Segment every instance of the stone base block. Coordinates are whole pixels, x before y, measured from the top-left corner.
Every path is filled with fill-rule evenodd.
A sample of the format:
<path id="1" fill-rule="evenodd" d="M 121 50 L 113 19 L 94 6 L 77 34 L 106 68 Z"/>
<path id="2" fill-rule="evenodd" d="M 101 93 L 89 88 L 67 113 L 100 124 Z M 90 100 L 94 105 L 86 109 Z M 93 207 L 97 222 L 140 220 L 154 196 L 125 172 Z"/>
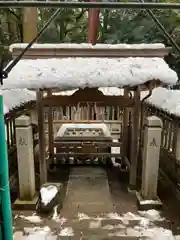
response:
<path id="1" fill-rule="evenodd" d="M 44 186 L 44 188 L 51 186 L 55 186 L 57 188 L 57 192 L 55 196 L 52 199 L 47 205 L 43 205 L 45 204 L 41 202 L 41 196 L 40 199 L 37 210 L 42 213 L 47 214 L 51 213 L 56 205 L 57 207 L 58 205 L 58 210 L 62 208 L 63 198 L 64 194 L 62 193 L 64 192 L 63 189 L 63 184 L 59 183 L 52 183 L 48 182 L 41 186 L 41 190 Z"/>
<path id="2" fill-rule="evenodd" d="M 160 199 L 158 197 L 154 200 L 145 200 L 139 192 L 136 192 L 137 202 L 139 210 L 146 211 L 152 209 L 159 210 L 161 209 L 163 204 L 162 203 Z"/>
<path id="3" fill-rule="evenodd" d="M 35 211 L 37 207 L 38 199 L 39 201 L 39 196 L 36 194 L 33 199 L 28 201 L 26 200 L 20 200 L 19 198 L 17 199 L 16 200 L 13 205 L 13 209 L 16 210 L 30 210 Z"/>

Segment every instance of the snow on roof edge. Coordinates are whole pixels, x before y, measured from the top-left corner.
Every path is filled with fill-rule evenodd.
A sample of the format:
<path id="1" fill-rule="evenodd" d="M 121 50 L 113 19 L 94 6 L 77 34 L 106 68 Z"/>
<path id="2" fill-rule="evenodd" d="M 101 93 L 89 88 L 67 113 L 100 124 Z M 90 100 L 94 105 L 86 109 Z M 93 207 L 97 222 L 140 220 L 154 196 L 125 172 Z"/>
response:
<path id="1" fill-rule="evenodd" d="M 180 90 L 171 90 L 166 88 L 160 87 L 154 89 L 152 94 L 146 101 L 146 103 L 150 104 L 150 105 L 162 110 L 168 113 L 168 114 L 172 114 L 178 117 L 180 117 Z"/>
<path id="2" fill-rule="evenodd" d="M 4 110 L 4 114 L 6 114 L 13 110 L 14 109 L 21 106 L 22 105 L 29 102 L 36 100 L 36 93 L 27 89 L 10 89 L 4 90 L 0 89 L 0 95 L 4 96 L 3 97 Z"/>
<path id="3" fill-rule="evenodd" d="M 31 48 L 40 48 L 42 49 L 51 48 L 55 49 L 54 48 L 58 49 L 65 48 L 94 48 L 92 49 L 104 48 L 123 49 L 154 49 L 165 48 L 165 45 L 161 43 L 145 44 L 144 43 L 138 44 L 98 44 L 94 45 L 86 43 L 77 44 L 73 43 L 63 43 L 61 44 L 33 44 Z M 14 48 L 18 48 L 22 49 L 26 47 L 29 44 L 23 43 L 17 43 L 9 46 L 9 51 L 12 52 Z"/>
<path id="4" fill-rule="evenodd" d="M 180 90 L 170 90 L 166 88 L 160 87 L 153 89 L 152 95 L 146 100 L 146 103 L 151 105 L 168 113 L 180 117 Z M 0 95 L 2 95 L 4 100 L 4 114 L 6 114 L 15 108 L 20 106 L 25 103 L 35 100 L 36 100 L 36 93 L 27 89 L 15 89 L 11 90 L 7 89 L 9 90 L 0 90 Z M 123 94 L 123 89 L 122 89 L 115 87 L 100 87 L 99 90 L 103 92 L 104 95 L 108 95 L 115 96 Z M 74 91 L 62 91 L 56 94 L 61 95 L 66 95 L 68 96 L 73 94 L 77 89 L 72 90 Z M 149 92 L 145 91 L 141 93 L 141 101 L 148 93 Z"/>
<path id="5" fill-rule="evenodd" d="M 137 58 L 130 57 L 128 58 L 117 58 L 113 59 L 105 58 L 66 58 L 58 59 L 54 58 L 50 59 L 33 59 L 35 60 L 26 59 L 20 60 L 18 64 L 13 68 L 5 82 L 4 81 L 3 89 L 19 89 L 30 88 L 35 89 L 40 88 L 44 89 L 53 88 L 59 88 L 63 91 L 87 87 L 113 87 L 136 86 L 152 80 L 159 80 L 163 83 L 171 85 L 175 84 L 178 80 L 177 73 L 169 67 L 167 63 L 161 58 Z"/>

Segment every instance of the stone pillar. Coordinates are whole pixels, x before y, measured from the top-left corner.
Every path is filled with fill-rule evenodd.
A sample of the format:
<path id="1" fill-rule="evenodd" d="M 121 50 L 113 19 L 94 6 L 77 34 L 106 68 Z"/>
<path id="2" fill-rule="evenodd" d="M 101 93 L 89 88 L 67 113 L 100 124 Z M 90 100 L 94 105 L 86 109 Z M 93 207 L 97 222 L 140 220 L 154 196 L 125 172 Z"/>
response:
<path id="1" fill-rule="evenodd" d="M 161 119 L 155 116 L 151 116 L 146 118 L 145 123 L 144 139 L 143 154 L 143 160 L 142 177 L 141 196 L 141 200 L 140 204 L 144 206 L 144 204 L 149 206 L 149 208 L 157 208 L 154 206 L 161 205 L 160 201 L 157 196 L 157 191 L 158 177 L 159 167 L 160 149 L 161 141 L 162 123 Z M 146 201 L 149 200 L 151 201 Z"/>
<path id="2" fill-rule="evenodd" d="M 33 139 L 31 122 L 31 118 L 27 116 L 21 116 L 15 120 L 16 128 L 16 137 L 17 149 L 18 165 L 19 185 L 20 197 L 20 201 L 30 201 L 34 199 L 35 195 L 35 171 L 34 166 L 33 145 Z"/>

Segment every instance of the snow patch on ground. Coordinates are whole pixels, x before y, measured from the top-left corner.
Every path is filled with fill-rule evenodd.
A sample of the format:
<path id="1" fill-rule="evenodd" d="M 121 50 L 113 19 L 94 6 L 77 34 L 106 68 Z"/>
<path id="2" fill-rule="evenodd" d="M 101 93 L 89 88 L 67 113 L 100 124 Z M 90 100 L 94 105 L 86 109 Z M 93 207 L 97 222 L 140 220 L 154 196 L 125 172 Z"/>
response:
<path id="1" fill-rule="evenodd" d="M 25 239 L 32 240 L 45 240 L 46 238 L 46 240 L 50 239 L 48 240 L 53 240 L 57 239 L 57 236 L 53 235 L 53 231 L 52 233 L 51 230 L 48 226 L 45 226 L 41 228 L 40 227 L 28 228 L 24 228 L 24 232 L 20 231 L 15 232 L 13 238 L 15 240 Z"/>
<path id="2" fill-rule="evenodd" d="M 119 214 L 115 212 L 104 214 L 100 217 L 100 216 L 95 217 L 91 217 L 84 213 L 78 213 L 77 220 L 82 221 L 88 221 L 89 230 L 92 229 L 98 229 L 103 229 L 109 231 L 108 236 L 119 236 L 123 237 L 124 236 L 144 238 L 155 240 L 172 240 L 179 239 L 174 237 L 171 230 L 166 229 L 157 226 L 157 222 L 160 222 L 165 220 L 158 211 L 154 210 L 149 210 L 147 211 L 140 211 L 136 214 L 129 212 L 123 214 Z M 72 227 L 70 226 L 63 227 L 62 225 L 69 220 L 59 216 L 57 210 L 57 205 L 54 209 L 54 213 L 52 219 L 53 220 L 60 224 L 60 231 L 58 236 L 67 236 L 71 237 L 76 235 Z M 51 236 L 52 232 L 48 226 L 43 227 L 45 228 L 35 228 L 28 230 L 25 229 L 25 234 L 28 234 L 29 238 L 27 239 L 40 239 L 41 236 Z M 26 220 L 31 220 L 31 222 L 37 222 L 37 216 L 35 215 L 26 217 L 22 215 L 18 216 Z M 106 220 L 107 224 L 103 226 L 103 220 Z M 108 220 L 111 222 L 108 225 Z M 110 221 L 113 220 L 113 223 Z M 32 220 L 35 219 L 36 221 Z"/>
<path id="3" fill-rule="evenodd" d="M 89 227 L 90 229 L 101 228 L 101 221 L 99 220 L 93 220 L 95 221 L 91 221 L 89 225 Z"/>
<path id="4" fill-rule="evenodd" d="M 41 234 L 46 235 L 51 233 L 51 229 L 47 226 L 45 226 L 41 228 L 39 227 L 29 228 L 25 228 L 24 231 L 25 235 L 30 234 L 30 235 Z"/>
<path id="5" fill-rule="evenodd" d="M 67 223 L 67 219 L 63 217 L 61 219 L 60 214 L 58 214 L 57 210 L 58 206 L 55 206 L 54 208 L 54 212 L 52 218 L 52 220 L 56 222 L 56 223 L 60 223 L 61 227 L 66 221 Z"/>
<path id="6" fill-rule="evenodd" d="M 32 223 L 40 223 L 44 220 L 40 219 L 42 218 L 38 216 L 34 213 L 32 216 L 26 216 L 22 215 L 16 216 L 22 219 L 26 220 Z"/>
<path id="7" fill-rule="evenodd" d="M 78 215 L 79 221 L 83 220 L 92 219 L 86 214 L 82 213 L 78 213 Z"/>
<path id="8" fill-rule="evenodd" d="M 151 209 L 152 210 L 144 211 L 139 211 L 140 216 L 144 216 L 143 217 L 150 220 L 151 221 L 163 221 L 166 219 L 162 217 L 161 217 L 159 212 L 157 210 Z"/>
<path id="9" fill-rule="evenodd" d="M 106 219 L 117 220 L 119 220 L 123 223 L 113 224 L 108 224 L 104 226 L 102 226 L 102 229 L 111 230 L 118 230 L 113 233 L 109 233 L 109 236 L 122 236 L 143 237 L 147 237 L 148 239 L 159 240 L 173 240 L 175 239 L 171 231 L 171 230 L 161 228 L 156 226 L 156 222 L 162 221 L 166 220 L 165 219 L 161 217 L 160 212 L 157 211 L 152 209 L 152 210 L 145 211 L 141 211 L 136 214 L 129 212 L 128 212 L 124 214 L 112 213 L 108 213 L 103 217 L 102 218 L 97 216 L 97 218 L 94 217 L 92 218 L 87 215 L 83 213 L 79 213 L 78 216 L 80 221 L 85 220 L 92 220 L 89 225 L 89 228 L 101 228 L 101 220 Z M 135 223 L 134 227 L 129 226 L 131 223 Z"/>
<path id="10" fill-rule="evenodd" d="M 72 228 L 73 227 L 68 227 L 64 228 L 60 231 L 59 236 L 74 236 L 74 232 Z"/>

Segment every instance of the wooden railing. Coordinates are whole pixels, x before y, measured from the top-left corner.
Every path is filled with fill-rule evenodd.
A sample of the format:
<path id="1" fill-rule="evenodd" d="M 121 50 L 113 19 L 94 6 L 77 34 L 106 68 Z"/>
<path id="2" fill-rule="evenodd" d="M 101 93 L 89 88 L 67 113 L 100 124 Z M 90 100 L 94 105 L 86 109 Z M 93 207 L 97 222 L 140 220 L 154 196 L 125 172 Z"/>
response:
<path id="1" fill-rule="evenodd" d="M 34 103 L 28 103 L 18 108 L 14 109 L 10 112 L 5 115 L 5 133 L 7 145 L 8 155 L 9 167 L 9 171 L 10 183 L 11 187 L 15 187 L 13 186 L 17 185 L 18 173 L 17 168 L 18 170 L 17 163 L 17 157 L 16 140 L 15 121 L 19 116 L 28 114 L 29 115 L 30 114 L 30 110 L 34 105 Z M 37 141 L 34 141 L 34 145 L 37 144 Z M 35 135 L 34 137 L 35 140 Z M 34 133 L 35 134 L 35 130 Z"/>

